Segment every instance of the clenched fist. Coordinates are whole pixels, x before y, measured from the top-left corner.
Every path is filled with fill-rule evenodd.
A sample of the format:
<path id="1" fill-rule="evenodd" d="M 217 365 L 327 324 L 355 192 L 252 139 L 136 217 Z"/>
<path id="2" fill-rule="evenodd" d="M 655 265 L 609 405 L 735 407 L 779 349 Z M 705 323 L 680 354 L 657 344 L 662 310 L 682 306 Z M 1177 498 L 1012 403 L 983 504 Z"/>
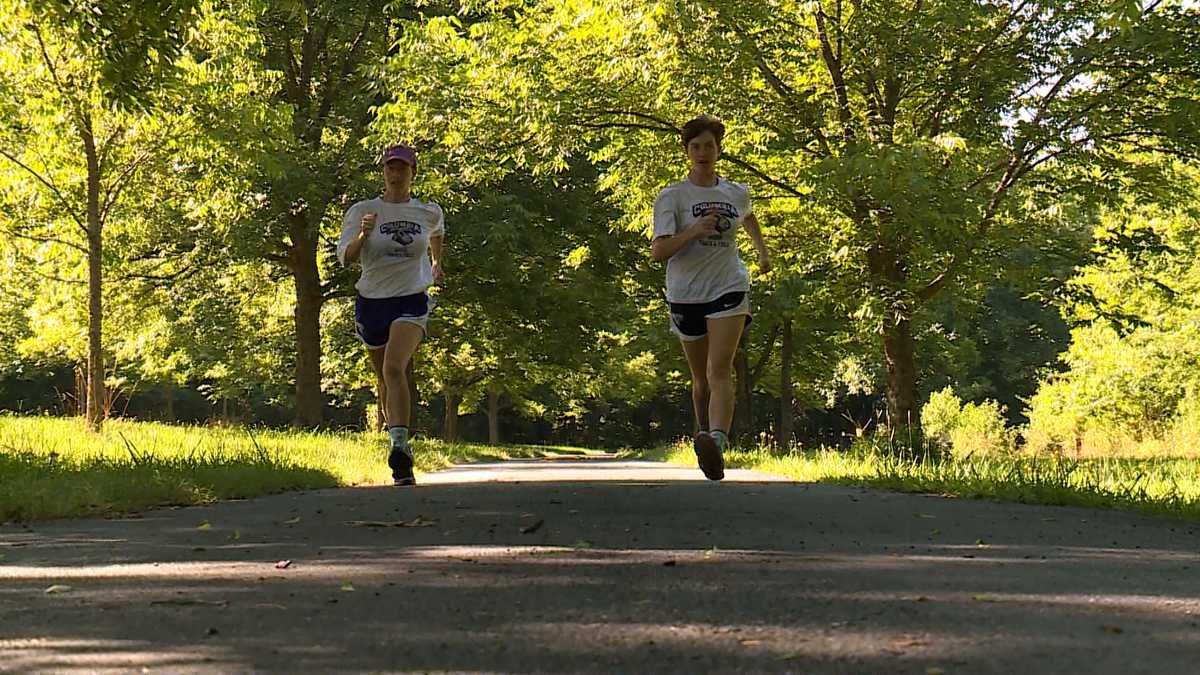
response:
<path id="1" fill-rule="evenodd" d="M 363 215 L 361 222 L 360 236 L 365 237 L 369 236 L 376 224 L 377 214 L 374 212 L 368 212 Z"/>

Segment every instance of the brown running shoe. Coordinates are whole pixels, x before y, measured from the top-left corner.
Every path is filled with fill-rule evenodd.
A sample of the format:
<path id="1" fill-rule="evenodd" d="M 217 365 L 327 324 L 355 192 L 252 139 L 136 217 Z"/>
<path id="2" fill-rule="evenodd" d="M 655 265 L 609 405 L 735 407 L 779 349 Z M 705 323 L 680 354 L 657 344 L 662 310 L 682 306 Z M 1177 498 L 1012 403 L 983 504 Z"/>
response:
<path id="1" fill-rule="evenodd" d="M 694 451 L 697 457 L 699 467 L 707 479 L 717 481 L 722 480 L 724 476 L 724 464 L 722 452 L 715 439 L 706 431 L 700 431 L 694 438 Z"/>

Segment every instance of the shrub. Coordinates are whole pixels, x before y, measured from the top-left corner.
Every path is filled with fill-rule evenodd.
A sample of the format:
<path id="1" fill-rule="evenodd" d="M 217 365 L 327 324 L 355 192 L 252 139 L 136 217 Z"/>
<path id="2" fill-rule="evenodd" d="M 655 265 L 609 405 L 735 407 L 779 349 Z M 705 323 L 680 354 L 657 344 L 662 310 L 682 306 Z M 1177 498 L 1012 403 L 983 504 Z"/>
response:
<path id="1" fill-rule="evenodd" d="M 951 388 L 947 387 L 931 395 L 930 399 L 921 411 L 921 421 L 924 432 L 929 439 L 949 449 L 953 455 L 960 457 L 975 454 L 1008 453 L 1014 449 L 1015 433 L 1006 427 L 1004 411 L 1001 405 L 992 399 L 980 403 L 962 402 Z"/>

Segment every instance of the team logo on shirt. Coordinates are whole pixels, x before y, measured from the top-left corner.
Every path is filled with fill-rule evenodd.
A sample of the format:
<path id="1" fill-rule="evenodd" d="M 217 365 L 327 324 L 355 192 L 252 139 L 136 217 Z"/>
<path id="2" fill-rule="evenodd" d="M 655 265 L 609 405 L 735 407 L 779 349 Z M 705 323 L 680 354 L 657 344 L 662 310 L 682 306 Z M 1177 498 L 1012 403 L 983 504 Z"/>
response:
<path id="1" fill-rule="evenodd" d="M 717 216 L 716 225 L 716 232 L 707 239 L 714 243 L 700 242 L 707 245 L 727 246 L 728 243 L 715 243 L 724 239 L 725 233 L 731 230 L 739 214 L 736 208 L 728 202 L 720 202 L 709 201 L 696 203 L 692 207 L 692 214 L 694 218 L 699 218 L 714 212 Z"/>
<path id="2" fill-rule="evenodd" d="M 391 238 L 394 242 L 403 246 L 407 246 L 413 243 L 415 235 L 419 235 L 422 230 L 421 225 L 417 223 L 409 221 L 393 221 L 380 225 L 378 229 L 380 233 Z"/>

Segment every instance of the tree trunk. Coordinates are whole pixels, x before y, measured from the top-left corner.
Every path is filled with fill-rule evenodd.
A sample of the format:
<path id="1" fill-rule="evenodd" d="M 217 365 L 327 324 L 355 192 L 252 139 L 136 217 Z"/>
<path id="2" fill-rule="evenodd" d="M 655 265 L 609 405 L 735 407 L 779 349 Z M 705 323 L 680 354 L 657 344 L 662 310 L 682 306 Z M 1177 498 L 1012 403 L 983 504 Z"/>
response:
<path id="1" fill-rule="evenodd" d="M 66 409 L 67 414 L 73 416 L 85 416 L 88 396 L 88 384 L 86 363 L 74 367 L 74 385 L 75 397 L 72 406 Z"/>
<path id="2" fill-rule="evenodd" d="M 887 369 L 887 403 L 891 440 L 909 440 L 908 436 L 912 434 L 914 440 L 919 440 L 920 434 L 919 416 L 916 406 L 916 379 L 914 342 L 911 332 L 911 322 L 907 319 L 902 319 L 885 329 L 883 337 L 885 358 Z"/>
<path id="3" fill-rule="evenodd" d="M 323 418 L 325 401 L 321 386 L 320 358 L 321 354 L 320 323 L 320 312 L 324 301 L 317 262 L 317 239 L 309 231 L 306 216 L 302 213 L 291 217 L 292 246 L 289 253 L 289 266 L 294 282 L 296 299 L 294 313 L 296 348 L 295 379 L 296 384 L 295 421 L 296 426 L 309 427 L 319 425 Z"/>
<path id="4" fill-rule="evenodd" d="M 458 393 L 454 392 L 444 392 L 445 406 L 445 410 L 443 432 L 443 439 L 447 442 L 453 442 L 457 440 L 458 434 L 458 408 L 460 397 Z"/>
<path id="5" fill-rule="evenodd" d="M 500 401 L 501 391 L 488 388 L 488 397 L 487 413 L 488 421 L 488 443 L 491 445 L 499 445 L 499 423 Z"/>
<path id="6" fill-rule="evenodd" d="M 105 415 L 104 405 L 106 398 L 104 391 L 104 363 L 102 333 L 102 262 L 103 258 L 102 225 L 100 210 L 100 166 L 90 118 L 85 116 L 81 121 L 80 130 L 87 162 L 87 228 L 88 250 L 88 359 L 87 368 L 88 394 L 86 402 L 86 424 L 89 429 L 96 431 L 100 429 Z"/>
<path id="7" fill-rule="evenodd" d="M 791 447 L 793 432 L 793 415 L 794 403 L 792 385 L 791 369 L 793 353 L 793 337 L 791 320 L 785 320 L 782 325 L 782 339 L 780 381 L 780 406 L 779 423 L 777 427 L 777 446 L 785 450 Z"/>
<path id="8" fill-rule="evenodd" d="M 374 415 L 368 414 L 368 421 L 369 425 L 373 431 L 385 431 L 387 428 L 385 401 L 381 391 L 377 387 L 376 391 L 377 395 L 375 400 L 374 409 Z"/>
<path id="9" fill-rule="evenodd" d="M 735 376 L 735 408 L 734 415 L 731 425 L 731 436 L 736 437 L 754 434 L 751 395 L 753 384 L 750 372 L 748 357 L 745 347 L 747 337 L 744 333 L 735 354 L 734 364 Z"/>
<path id="10" fill-rule="evenodd" d="M 175 392 L 173 387 L 168 386 L 164 388 L 164 417 L 166 422 L 176 422 Z"/>
<path id="11" fill-rule="evenodd" d="M 916 312 L 915 298 L 905 302 L 895 299 L 902 296 L 907 279 L 906 254 L 907 248 L 904 241 L 884 239 L 882 233 L 867 254 L 869 267 L 880 289 L 894 306 L 888 313 L 883 332 L 883 344 L 887 375 L 887 409 L 890 441 L 902 441 L 905 448 L 919 442 L 921 437 L 918 411 L 916 409 L 916 370 L 914 341 L 912 335 L 911 317 Z M 890 224 L 890 215 L 882 212 L 878 217 L 881 225 Z M 864 225 L 870 221 L 869 213 L 864 206 L 861 217 Z"/>

